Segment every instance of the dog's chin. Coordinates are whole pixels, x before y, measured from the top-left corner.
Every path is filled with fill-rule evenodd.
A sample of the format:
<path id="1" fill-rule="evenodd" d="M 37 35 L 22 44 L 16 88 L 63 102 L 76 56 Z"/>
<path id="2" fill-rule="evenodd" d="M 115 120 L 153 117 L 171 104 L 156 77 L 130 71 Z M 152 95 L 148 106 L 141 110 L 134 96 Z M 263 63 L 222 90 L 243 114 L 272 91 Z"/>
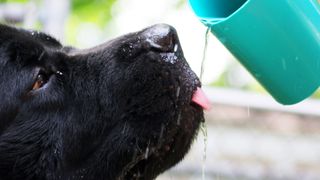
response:
<path id="1" fill-rule="evenodd" d="M 140 156 L 136 156 L 131 163 L 127 165 L 122 174 L 123 179 L 153 179 L 161 173 L 175 165 L 182 160 L 189 150 L 193 140 L 197 134 L 199 129 L 200 123 L 204 122 L 203 109 L 198 105 L 190 101 L 190 104 L 186 104 L 168 113 L 172 114 L 174 115 L 170 117 L 171 121 L 167 124 L 162 126 L 159 135 L 159 139 L 157 144 L 149 145 L 145 151 Z"/>

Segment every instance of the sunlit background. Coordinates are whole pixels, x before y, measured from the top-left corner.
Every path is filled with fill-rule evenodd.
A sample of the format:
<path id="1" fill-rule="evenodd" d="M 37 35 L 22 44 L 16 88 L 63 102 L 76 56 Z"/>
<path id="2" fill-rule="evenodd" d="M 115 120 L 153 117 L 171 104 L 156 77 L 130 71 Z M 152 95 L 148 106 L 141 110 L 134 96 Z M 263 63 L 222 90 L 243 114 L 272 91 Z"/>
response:
<path id="1" fill-rule="evenodd" d="M 208 41 L 208 47 L 204 69 L 204 76 L 202 80 L 207 94 L 212 102 L 212 110 L 205 113 L 208 136 L 205 144 L 203 133 L 200 132 L 191 151 L 184 161 L 158 178 L 160 180 L 183 180 L 212 179 L 256 180 L 271 179 L 316 180 L 320 179 L 320 111 L 319 90 L 310 99 L 293 106 L 283 106 L 275 102 L 222 45 L 214 36 L 210 35 Z M 202 25 L 194 15 L 186 0 L 43 0 L 0 0 L 0 22 L 20 27 L 44 31 L 56 37 L 65 44 L 81 48 L 85 48 L 94 46 L 126 33 L 137 31 L 157 23 L 168 23 L 177 29 L 185 55 L 192 68 L 199 76 L 203 57 L 206 27 Z"/>

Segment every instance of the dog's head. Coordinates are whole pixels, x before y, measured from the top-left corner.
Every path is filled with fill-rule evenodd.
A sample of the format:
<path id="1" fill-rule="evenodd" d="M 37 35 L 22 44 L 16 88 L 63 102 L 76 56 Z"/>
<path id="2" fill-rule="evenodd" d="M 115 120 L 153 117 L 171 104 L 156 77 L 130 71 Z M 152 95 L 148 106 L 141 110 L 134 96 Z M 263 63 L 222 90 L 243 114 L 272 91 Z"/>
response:
<path id="1" fill-rule="evenodd" d="M 181 160 L 187 152 L 203 118 L 202 104 L 198 105 L 191 100 L 200 85 L 199 80 L 189 67 L 183 55 L 175 29 L 167 25 L 159 24 L 140 31 L 123 36 L 91 49 L 81 50 L 63 46 L 53 38 L 42 33 L 17 29 L 0 25 L 0 177 L 7 179 L 151 179 Z"/>

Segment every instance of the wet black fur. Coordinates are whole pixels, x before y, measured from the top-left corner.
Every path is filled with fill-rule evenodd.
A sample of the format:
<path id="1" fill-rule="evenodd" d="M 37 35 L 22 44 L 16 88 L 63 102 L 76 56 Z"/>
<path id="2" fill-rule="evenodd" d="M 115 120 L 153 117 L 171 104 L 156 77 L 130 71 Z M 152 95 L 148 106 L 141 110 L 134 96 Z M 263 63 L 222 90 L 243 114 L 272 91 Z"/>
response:
<path id="1" fill-rule="evenodd" d="M 0 25 L 0 180 L 73 180 L 154 179 L 160 174 L 180 161 L 189 149 L 203 116 L 202 109 L 190 102 L 194 90 L 200 85 L 198 79 L 190 69 L 184 58 L 180 45 L 176 53 L 177 58 L 169 62 L 172 57 L 172 48 L 157 49 L 148 43 L 145 33 L 148 29 L 123 36 L 91 49 L 81 50 L 63 46 L 55 39 L 42 33 L 13 28 L 8 26 Z M 45 86 L 38 90 L 31 90 L 39 71 L 47 75 L 50 79 Z M 171 27 L 171 35 L 174 41 L 179 44 L 175 30 Z"/>

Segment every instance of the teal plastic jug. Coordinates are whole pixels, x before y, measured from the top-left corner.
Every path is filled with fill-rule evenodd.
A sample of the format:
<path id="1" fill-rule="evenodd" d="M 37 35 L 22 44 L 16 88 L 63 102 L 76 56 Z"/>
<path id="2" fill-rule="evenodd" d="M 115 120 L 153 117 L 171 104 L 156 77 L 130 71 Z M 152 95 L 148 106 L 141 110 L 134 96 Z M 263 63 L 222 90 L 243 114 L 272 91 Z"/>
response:
<path id="1" fill-rule="evenodd" d="M 268 92 L 279 102 L 286 105 L 298 103 L 311 95 L 320 86 L 320 0 L 189 0 L 190 5 L 203 24 L 211 28 L 211 31 Z"/>

